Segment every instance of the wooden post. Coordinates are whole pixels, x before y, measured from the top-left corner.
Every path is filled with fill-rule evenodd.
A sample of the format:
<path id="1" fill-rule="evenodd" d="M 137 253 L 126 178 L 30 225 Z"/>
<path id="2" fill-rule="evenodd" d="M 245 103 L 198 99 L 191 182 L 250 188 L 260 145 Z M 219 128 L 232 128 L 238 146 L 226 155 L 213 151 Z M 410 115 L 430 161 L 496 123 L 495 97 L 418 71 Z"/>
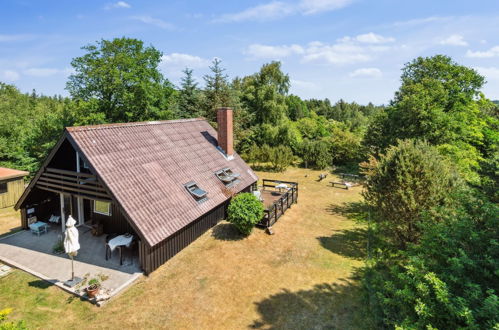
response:
<path id="1" fill-rule="evenodd" d="M 60 199 L 61 217 L 61 226 L 63 234 L 65 230 L 65 225 L 66 221 L 65 212 L 64 195 L 65 194 L 60 193 Z"/>
<path id="2" fill-rule="evenodd" d="M 275 215 L 274 224 L 276 222 L 278 218 L 277 215 L 277 206 L 278 205 L 274 204 Z"/>

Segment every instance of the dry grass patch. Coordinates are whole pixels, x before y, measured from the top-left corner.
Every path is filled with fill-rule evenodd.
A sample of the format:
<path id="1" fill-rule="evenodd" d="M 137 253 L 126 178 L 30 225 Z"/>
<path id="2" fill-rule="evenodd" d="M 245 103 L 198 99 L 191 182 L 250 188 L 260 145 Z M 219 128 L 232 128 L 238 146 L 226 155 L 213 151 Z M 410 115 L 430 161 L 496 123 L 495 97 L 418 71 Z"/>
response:
<path id="1" fill-rule="evenodd" d="M 275 236 L 267 235 L 263 230 L 257 229 L 248 237 L 243 237 L 227 222 L 220 223 L 153 273 L 101 308 L 84 307 L 74 302 L 68 305 L 72 327 L 101 328 L 216 328 L 223 329 L 256 328 L 266 329 L 285 328 L 303 329 L 320 328 L 368 328 L 369 324 L 356 277 L 358 269 L 363 266 L 363 257 L 365 253 L 364 226 L 342 215 L 341 208 L 347 203 L 360 200 L 359 187 L 348 190 L 330 187 L 327 180 L 316 182 L 319 172 L 293 168 L 284 173 L 258 173 L 260 178 L 279 179 L 299 182 L 299 202 L 288 210 L 274 226 Z M 32 294 L 27 296 L 11 291 L 7 297 L 1 288 L 10 285 L 7 279 L 0 279 L 0 307 L 20 307 L 20 301 L 24 304 L 37 304 Z M 60 327 L 68 325 L 56 312 L 43 311 L 43 316 L 49 326 Z M 17 317 L 35 319 L 33 315 L 28 315 L 17 309 Z M 26 279 L 17 280 L 22 292 Z M 67 303 L 57 294 L 58 305 Z"/>
<path id="2" fill-rule="evenodd" d="M 12 233 L 19 230 L 21 226 L 20 213 L 19 211 L 15 211 L 12 207 L 6 208 L 0 208 L 0 236 L 7 234 Z"/>

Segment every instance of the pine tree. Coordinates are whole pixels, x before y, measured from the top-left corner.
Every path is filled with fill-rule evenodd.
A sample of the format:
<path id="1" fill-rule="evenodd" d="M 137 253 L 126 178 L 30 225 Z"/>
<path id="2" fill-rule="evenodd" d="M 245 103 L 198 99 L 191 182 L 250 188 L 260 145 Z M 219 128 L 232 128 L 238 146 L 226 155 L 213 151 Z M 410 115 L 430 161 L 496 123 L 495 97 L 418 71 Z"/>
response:
<path id="1" fill-rule="evenodd" d="M 200 104 L 198 84 L 195 80 L 193 76 L 193 70 L 188 68 L 187 68 L 182 72 L 186 75 L 181 79 L 181 87 L 179 95 L 178 108 L 178 118 L 192 118 L 200 116 L 201 111 Z"/>
<path id="2" fill-rule="evenodd" d="M 228 76 L 223 72 L 227 69 L 221 67 L 221 59 L 215 58 L 210 67 L 211 75 L 205 75 L 204 78 L 206 84 L 204 92 L 205 98 L 205 108 L 204 110 L 206 118 L 211 121 L 216 121 L 216 109 L 220 107 L 231 106 L 231 93 L 228 81 Z"/>

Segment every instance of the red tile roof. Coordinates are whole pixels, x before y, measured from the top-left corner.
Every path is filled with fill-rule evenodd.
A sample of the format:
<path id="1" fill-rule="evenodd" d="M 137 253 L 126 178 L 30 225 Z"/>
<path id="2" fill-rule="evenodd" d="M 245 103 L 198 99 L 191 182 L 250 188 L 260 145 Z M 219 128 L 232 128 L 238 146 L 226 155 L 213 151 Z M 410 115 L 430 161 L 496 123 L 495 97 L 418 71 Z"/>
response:
<path id="1" fill-rule="evenodd" d="M 4 180 L 21 177 L 27 176 L 29 173 L 29 172 L 12 169 L 8 168 L 0 167 L 0 180 Z"/>
<path id="2" fill-rule="evenodd" d="M 104 125 L 67 128 L 68 132 L 89 162 L 134 223 L 149 245 L 153 246 L 187 225 L 217 206 L 229 199 L 224 185 L 214 173 L 218 170 L 227 167 L 240 174 L 240 183 L 233 189 L 240 191 L 256 181 L 257 177 L 248 165 L 236 153 L 230 161 L 216 148 L 217 132 L 203 119 L 180 120 Z M 199 204 L 185 188 L 184 184 L 194 180 L 199 187 L 208 192 L 208 200 Z"/>

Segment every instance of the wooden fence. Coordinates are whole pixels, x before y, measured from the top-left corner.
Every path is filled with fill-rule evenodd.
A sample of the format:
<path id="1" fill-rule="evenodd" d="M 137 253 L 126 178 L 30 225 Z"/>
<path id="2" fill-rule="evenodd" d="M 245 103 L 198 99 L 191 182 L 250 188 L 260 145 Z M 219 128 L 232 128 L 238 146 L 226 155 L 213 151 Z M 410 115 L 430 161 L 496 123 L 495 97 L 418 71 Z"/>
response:
<path id="1" fill-rule="evenodd" d="M 263 179 L 263 190 L 268 190 L 277 191 L 280 189 L 275 187 L 280 184 L 284 184 L 288 186 L 288 188 L 281 188 L 286 190 L 280 197 L 280 198 L 273 202 L 273 204 L 264 211 L 264 216 L 262 220 L 258 223 L 259 226 L 268 227 L 272 226 L 284 213 L 285 211 L 298 201 L 298 183 L 278 180 Z"/>

